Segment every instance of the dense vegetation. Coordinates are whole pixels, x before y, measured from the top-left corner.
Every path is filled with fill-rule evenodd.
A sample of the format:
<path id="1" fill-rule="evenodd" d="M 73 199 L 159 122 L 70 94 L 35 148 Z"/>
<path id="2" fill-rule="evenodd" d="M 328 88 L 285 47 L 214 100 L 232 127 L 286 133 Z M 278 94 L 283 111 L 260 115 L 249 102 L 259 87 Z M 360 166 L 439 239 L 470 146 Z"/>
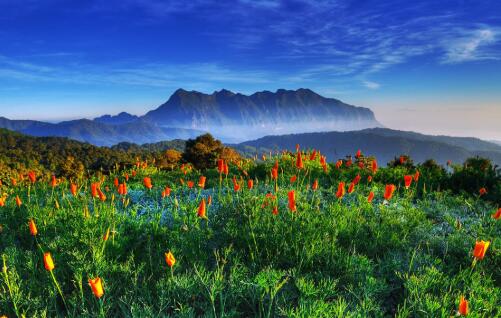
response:
<path id="1" fill-rule="evenodd" d="M 360 155 L 330 164 L 317 152 L 268 154 L 258 161 L 247 159 L 222 162 L 213 151 L 221 151 L 221 145 L 209 136 L 203 136 L 187 144 L 187 151 L 177 156 L 182 161 L 197 156 L 200 169 L 179 161 L 173 169 L 160 169 L 143 161 L 135 165 L 77 178 L 41 178 L 35 173 L 25 174 L 14 183 L 7 179 L 0 188 L 0 251 L 3 260 L 0 284 L 0 315 L 14 316 L 161 317 L 169 316 L 252 317 L 449 317 L 465 310 L 466 299 L 470 317 L 497 317 L 501 315 L 501 222 L 498 207 L 485 198 L 499 188 L 499 174 L 487 159 L 470 159 L 464 165 L 444 168 L 431 161 L 417 166 L 406 156 L 396 157 L 387 168 L 378 168 L 374 158 Z M 41 154 L 43 161 L 50 150 Z M 54 263 L 45 256 L 48 251 Z M 102 289 L 95 278 L 101 278 Z M 486 248 L 481 241 L 491 243 Z"/>

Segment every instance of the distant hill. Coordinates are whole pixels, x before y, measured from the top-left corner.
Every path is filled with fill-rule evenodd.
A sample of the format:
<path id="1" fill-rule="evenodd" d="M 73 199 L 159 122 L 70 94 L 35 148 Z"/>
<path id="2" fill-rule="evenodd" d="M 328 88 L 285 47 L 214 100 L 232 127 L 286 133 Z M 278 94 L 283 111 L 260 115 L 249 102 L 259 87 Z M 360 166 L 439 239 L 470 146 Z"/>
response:
<path id="1" fill-rule="evenodd" d="M 95 118 L 94 119 L 95 122 L 104 123 L 104 124 L 119 125 L 124 124 L 131 123 L 138 120 L 139 118 L 140 117 L 124 112 L 122 112 L 114 116 L 110 115 L 105 115 Z"/>
<path id="2" fill-rule="evenodd" d="M 128 142 L 141 144 L 176 139 L 184 139 L 193 138 L 205 132 L 199 130 L 167 127 L 161 127 L 143 120 L 138 120 L 127 123 L 119 124 L 109 124 L 94 120 L 85 119 L 61 122 L 55 124 L 36 121 L 20 120 L 10 120 L 0 116 L 0 127 L 30 135 L 42 137 L 48 136 L 53 137 L 67 137 L 78 141 L 87 142 L 99 146 L 111 146 L 121 142 Z"/>
<path id="3" fill-rule="evenodd" d="M 336 130 L 353 130 L 381 126 L 370 109 L 366 108 L 353 106 L 332 98 L 326 98 L 308 89 L 288 90 L 280 89 L 275 92 L 265 91 L 255 93 L 251 95 L 245 95 L 225 90 L 217 91 L 211 94 L 207 94 L 179 89 L 170 97 L 168 101 L 156 109 L 147 113 L 142 119 L 155 123 L 161 126 L 166 125 L 191 129 L 195 128 L 208 131 L 217 137 L 227 142 L 241 141 L 272 134 L 285 134 L 295 132 L 327 131 Z"/>
<path id="4" fill-rule="evenodd" d="M 417 162 L 421 162 L 431 158 L 444 165 L 449 160 L 462 163 L 467 157 L 481 156 L 491 158 L 496 164 L 501 164 L 501 146 L 475 138 L 469 138 L 438 136 L 432 136 L 403 131 L 377 128 L 358 131 L 294 134 L 278 136 L 268 136 L 251 141 L 244 142 L 233 146 L 242 153 L 250 155 L 276 150 L 286 149 L 294 151 L 296 144 L 300 144 L 303 149 L 315 148 L 320 150 L 331 162 L 348 155 L 353 154 L 360 148 L 366 155 L 375 155 L 380 163 L 386 163 L 401 154 L 408 154 Z"/>

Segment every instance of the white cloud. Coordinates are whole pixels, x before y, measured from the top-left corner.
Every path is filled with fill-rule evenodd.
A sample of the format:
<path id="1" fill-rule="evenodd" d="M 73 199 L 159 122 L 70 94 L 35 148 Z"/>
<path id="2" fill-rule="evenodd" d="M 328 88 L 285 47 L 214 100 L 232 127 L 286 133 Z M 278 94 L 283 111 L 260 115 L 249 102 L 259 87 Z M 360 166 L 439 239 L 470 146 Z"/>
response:
<path id="1" fill-rule="evenodd" d="M 487 45 L 495 43 L 497 41 L 495 32 L 491 29 L 481 29 L 479 30 L 471 31 L 464 36 L 445 43 L 446 55 L 443 60 L 444 63 L 457 63 L 476 60 L 492 59 L 496 59 L 500 57 L 483 50 Z"/>
<path id="2" fill-rule="evenodd" d="M 380 84 L 372 81 L 363 81 L 364 86 L 372 90 L 376 90 L 380 88 Z"/>

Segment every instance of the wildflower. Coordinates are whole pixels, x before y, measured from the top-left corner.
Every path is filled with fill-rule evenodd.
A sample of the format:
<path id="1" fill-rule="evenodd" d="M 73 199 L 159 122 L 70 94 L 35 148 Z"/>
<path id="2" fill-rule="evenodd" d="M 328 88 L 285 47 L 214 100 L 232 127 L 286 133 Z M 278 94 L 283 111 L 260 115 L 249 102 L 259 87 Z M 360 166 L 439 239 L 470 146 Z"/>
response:
<path id="1" fill-rule="evenodd" d="M 92 291 L 96 298 L 101 298 L 104 294 L 104 290 L 102 284 L 102 279 L 99 277 L 95 277 L 97 278 L 89 279 L 88 281 L 90 288 L 91 286 Z"/>
<path id="2" fill-rule="evenodd" d="M 418 171 L 416 171 L 414 175 L 414 181 L 417 182 L 418 182 L 420 176 L 420 172 Z"/>
<path id="3" fill-rule="evenodd" d="M 212 196 L 210 195 L 208 196 L 207 205 L 209 205 L 209 207 L 212 203 Z"/>
<path id="4" fill-rule="evenodd" d="M 357 174 L 357 175 L 353 180 L 354 185 L 356 185 L 360 182 L 361 178 L 360 174 Z"/>
<path id="5" fill-rule="evenodd" d="M 278 210 L 278 206 L 274 206 L 272 212 L 273 215 L 278 215 L 279 211 Z"/>
<path id="6" fill-rule="evenodd" d="M 153 186 L 152 183 L 151 179 L 150 177 L 146 177 L 143 179 L 143 183 L 145 187 L 149 190 L 151 190 Z"/>
<path id="7" fill-rule="evenodd" d="M 107 241 L 109 238 L 110 230 L 109 227 L 103 237 L 103 241 Z"/>
<path id="8" fill-rule="evenodd" d="M 493 218 L 497 220 L 501 218 L 501 208 L 499 208 L 492 216 Z"/>
<path id="9" fill-rule="evenodd" d="M 479 195 L 481 196 L 487 194 L 487 189 L 483 187 L 479 189 Z"/>
<path id="10" fill-rule="evenodd" d="M 224 166 L 223 173 L 227 176 L 229 172 L 229 168 L 227 163 L 224 163 Z"/>
<path id="11" fill-rule="evenodd" d="M 370 174 L 367 178 L 367 182 L 370 183 L 372 182 L 373 178 Z"/>
<path id="12" fill-rule="evenodd" d="M 338 185 L 338 189 L 336 195 L 336 196 L 338 199 L 342 198 L 345 194 L 345 184 L 344 182 L 340 182 Z"/>
<path id="13" fill-rule="evenodd" d="M 468 301 L 463 297 L 465 296 L 461 296 L 459 304 L 458 311 L 461 316 L 467 316 L 469 312 L 469 308 Z"/>
<path id="14" fill-rule="evenodd" d="M 355 157 L 356 155 L 356 158 L 360 158 L 362 154 L 360 148 L 356 153 Z"/>
<path id="15" fill-rule="evenodd" d="M 290 178 L 290 183 L 294 183 L 297 179 L 297 177 L 298 176 L 294 175 Z"/>
<path id="16" fill-rule="evenodd" d="M 297 154 L 296 167 L 299 169 L 303 169 L 304 167 L 302 158 L 301 153 L 302 152 L 298 152 Z"/>
<path id="17" fill-rule="evenodd" d="M 164 197 L 170 196 L 171 192 L 171 188 L 167 186 L 166 186 L 164 190 L 162 192 L 162 198 L 166 198 Z"/>
<path id="18" fill-rule="evenodd" d="M 352 163 L 352 159 L 350 159 L 346 162 L 346 166 L 349 167 L 351 166 L 353 162 Z"/>
<path id="19" fill-rule="evenodd" d="M 314 161 L 316 158 L 317 153 L 316 150 L 313 150 L 313 151 L 310 156 L 309 160 L 312 161 Z"/>
<path id="20" fill-rule="evenodd" d="M 408 189 L 409 189 L 410 186 L 412 182 L 413 178 L 413 176 L 409 175 L 405 175 L 404 178 L 405 188 Z"/>
<path id="21" fill-rule="evenodd" d="M 338 160 L 336 163 L 336 168 L 338 169 L 342 166 L 343 162 L 342 160 Z"/>
<path id="22" fill-rule="evenodd" d="M 200 176 L 199 180 L 198 185 L 200 188 L 204 189 L 206 180 L 206 177 L 204 176 Z"/>
<path id="23" fill-rule="evenodd" d="M 296 191 L 292 190 L 288 192 L 288 205 L 289 209 L 293 212 L 297 210 L 296 207 L 295 192 Z"/>
<path id="24" fill-rule="evenodd" d="M 190 189 L 193 188 L 194 184 L 194 182 L 190 180 L 190 181 L 187 182 L 188 189 L 189 187 Z"/>
<path id="25" fill-rule="evenodd" d="M 165 259 L 167 266 L 171 268 L 175 265 L 176 261 L 176 260 L 173 254 L 170 251 L 165 253 Z"/>
<path id="26" fill-rule="evenodd" d="M 50 252 L 45 252 L 43 258 L 45 268 L 47 271 L 51 271 L 55 268 L 53 260 Z"/>
<path id="27" fill-rule="evenodd" d="M 33 219 L 30 219 L 29 222 L 29 226 L 30 232 L 32 236 L 36 236 L 38 233 L 38 231 L 35 223 Z"/>
<path id="28" fill-rule="evenodd" d="M 406 157 L 402 155 L 401 155 L 399 159 L 400 164 L 403 165 L 406 161 Z"/>
<path id="29" fill-rule="evenodd" d="M 22 203 L 21 198 L 20 200 L 19 196 L 16 196 L 15 201 L 16 201 L 16 205 L 19 207 L 21 207 Z"/>
<path id="30" fill-rule="evenodd" d="M 101 202 L 102 200 L 102 202 L 106 201 L 106 197 L 107 198 L 105 194 L 102 192 L 100 188 L 97 188 L 98 194 L 98 196 Z"/>
<path id="31" fill-rule="evenodd" d="M 271 171 L 271 175 L 273 180 L 277 180 L 278 176 L 278 168 L 277 170 L 274 166 Z"/>
<path id="32" fill-rule="evenodd" d="M 91 186 L 91 194 L 93 198 L 98 197 L 98 190 L 99 184 L 97 183 L 92 183 Z"/>
<path id="33" fill-rule="evenodd" d="M 16 179 L 12 178 L 11 179 L 11 185 L 15 187 L 17 184 L 17 183 Z"/>
<path id="34" fill-rule="evenodd" d="M 77 192 L 77 185 L 73 183 L 70 186 L 70 193 L 74 196 L 76 196 Z"/>
<path id="35" fill-rule="evenodd" d="M 368 200 L 367 198 L 368 203 L 372 203 L 374 196 L 374 192 L 371 191 L 368 196 Z"/>
<path id="36" fill-rule="evenodd" d="M 490 242 L 489 241 L 485 241 L 481 240 L 483 241 L 476 241 L 475 246 L 473 251 L 473 255 L 477 260 L 481 260 L 483 259 L 488 248 L 490 244 Z"/>
<path id="37" fill-rule="evenodd" d="M 221 174 L 224 172 L 224 166 L 225 164 L 223 159 L 218 159 L 218 164 L 217 169 L 220 175 Z"/>
<path id="38" fill-rule="evenodd" d="M 57 186 L 57 180 L 55 176 L 56 175 L 52 175 L 51 182 L 51 187 L 53 187 L 53 188 Z"/>
<path id="39" fill-rule="evenodd" d="M 318 179 L 315 179 L 312 186 L 312 190 L 316 191 L 317 190 L 319 185 L 318 184 Z"/>
<path id="40" fill-rule="evenodd" d="M 127 186 L 125 182 L 121 184 L 118 187 L 118 193 L 123 196 L 127 195 Z"/>
<path id="41" fill-rule="evenodd" d="M 355 187 L 355 183 L 353 182 L 351 182 L 348 188 L 348 193 L 350 194 L 354 191 Z"/>
<path id="42" fill-rule="evenodd" d="M 252 179 L 249 179 L 247 182 L 247 186 L 250 191 L 251 189 L 252 191 L 253 187 L 254 184 Z"/>
<path id="43" fill-rule="evenodd" d="M 198 217 L 207 219 L 206 212 L 206 203 L 205 198 L 203 198 L 199 205 L 198 210 L 198 214 L 197 212 Z"/>
<path id="44" fill-rule="evenodd" d="M 385 188 L 384 199 L 388 201 L 391 199 L 396 188 L 395 185 L 391 184 L 387 185 L 386 186 Z"/>
<path id="45" fill-rule="evenodd" d="M 36 181 L 36 175 L 34 171 L 30 171 L 28 174 L 28 177 L 31 182 L 31 183 L 35 183 Z"/>

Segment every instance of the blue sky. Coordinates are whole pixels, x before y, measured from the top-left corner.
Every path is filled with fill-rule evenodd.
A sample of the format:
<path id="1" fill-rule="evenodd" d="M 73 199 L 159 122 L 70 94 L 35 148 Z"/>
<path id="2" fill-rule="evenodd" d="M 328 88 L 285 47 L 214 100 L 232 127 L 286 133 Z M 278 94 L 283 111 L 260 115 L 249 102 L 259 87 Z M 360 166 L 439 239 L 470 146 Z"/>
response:
<path id="1" fill-rule="evenodd" d="M 425 133 L 478 136 L 487 139 L 501 139 L 501 0 L 388 1 L 308 0 L 285 1 L 273 0 L 243 0 L 227 1 L 205 0 L 105 0 L 83 1 L 33 0 L 0 0 L 0 116 L 16 119 L 60 120 L 126 111 L 141 115 L 162 103 L 179 87 L 209 92 L 223 88 L 245 93 L 263 90 L 310 88 L 323 95 L 340 99 L 348 103 L 370 107 L 381 122 L 391 128 L 420 131 Z"/>

